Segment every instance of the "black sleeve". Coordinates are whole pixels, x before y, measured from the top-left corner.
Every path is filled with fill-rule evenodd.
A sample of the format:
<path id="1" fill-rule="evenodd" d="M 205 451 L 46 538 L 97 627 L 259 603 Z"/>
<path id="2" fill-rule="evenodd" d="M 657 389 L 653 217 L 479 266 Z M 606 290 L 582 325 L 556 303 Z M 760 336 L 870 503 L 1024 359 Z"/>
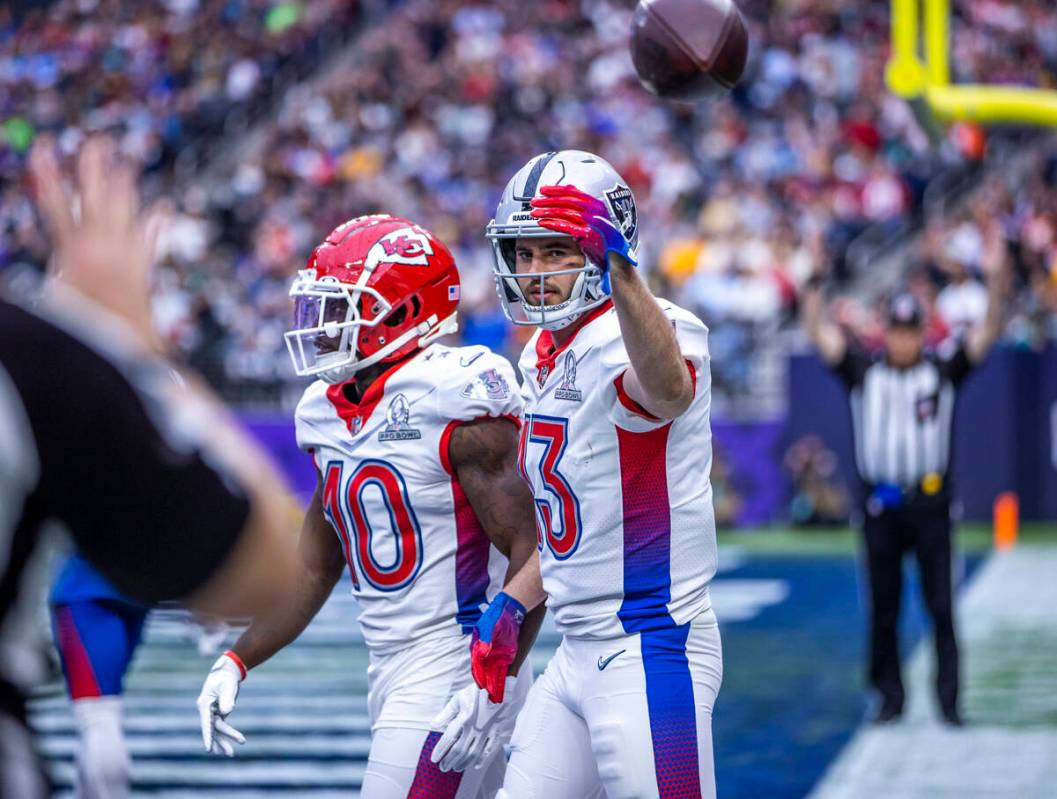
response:
<path id="1" fill-rule="evenodd" d="M 959 385 L 975 367 L 969 356 L 964 344 L 959 344 L 952 354 L 945 357 L 936 357 L 936 364 L 942 378 L 949 381 L 955 386 Z"/>
<path id="2" fill-rule="evenodd" d="M 843 357 L 832 369 L 844 382 L 848 388 L 853 388 L 862 384 L 866 373 L 873 362 L 866 354 L 850 343 L 845 349 Z"/>
<path id="3" fill-rule="evenodd" d="M 43 515 L 63 520 L 82 553 L 123 592 L 138 600 L 149 602 L 184 597 L 204 584 L 229 554 L 243 531 L 249 512 L 249 502 L 239 489 L 208 463 L 195 436 L 175 435 L 171 409 L 146 392 L 136 390 L 126 375 L 136 373 L 124 365 L 120 371 L 110 360 L 52 324 L 24 312 L 0 315 L 0 357 L 23 397 L 40 456 L 41 473 L 35 499 Z M 157 379 L 162 365 L 139 364 L 139 374 Z"/>

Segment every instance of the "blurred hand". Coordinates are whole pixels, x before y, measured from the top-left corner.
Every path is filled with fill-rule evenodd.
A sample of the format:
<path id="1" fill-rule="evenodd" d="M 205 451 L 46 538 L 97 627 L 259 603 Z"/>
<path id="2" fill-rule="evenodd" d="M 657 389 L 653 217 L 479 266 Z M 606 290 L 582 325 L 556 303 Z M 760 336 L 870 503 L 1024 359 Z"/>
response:
<path id="1" fill-rule="evenodd" d="M 145 214 L 140 212 L 136 171 L 131 164 L 116 157 L 111 139 L 100 136 L 89 139 L 78 154 L 75 178 L 61 167 L 51 136 L 41 136 L 33 146 L 29 160 L 29 174 L 37 207 L 52 236 L 54 250 L 52 270 L 54 278 L 124 320 L 149 348 L 161 350 L 152 323 L 150 305 L 150 269 L 158 235 L 167 212 L 167 205 L 158 204 Z"/>
<path id="2" fill-rule="evenodd" d="M 1000 225 L 995 224 L 988 227 L 984 232 L 984 241 L 980 261 L 981 271 L 990 279 L 1008 279 L 1008 268 L 1010 261 L 1007 241 Z"/>

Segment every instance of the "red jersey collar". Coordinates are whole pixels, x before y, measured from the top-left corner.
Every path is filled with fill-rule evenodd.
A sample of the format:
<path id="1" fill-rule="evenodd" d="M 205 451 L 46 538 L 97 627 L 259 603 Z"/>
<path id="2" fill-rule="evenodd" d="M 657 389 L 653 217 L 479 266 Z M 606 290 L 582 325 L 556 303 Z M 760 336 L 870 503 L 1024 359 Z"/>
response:
<path id="1" fill-rule="evenodd" d="M 355 383 L 355 376 L 344 382 L 328 387 L 326 394 L 338 415 L 345 423 L 350 432 L 355 436 L 367 421 L 383 396 L 386 382 L 403 367 L 415 360 L 425 350 L 421 350 L 415 354 L 396 363 L 376 378 L 365 390 L 358 404 L 348 399 L 344 387 Z"/>
<path id="2" fill-rule="evenodd" d="M 535 368 L 540 369 L 545 366 L 552 370 L 559 355 L 571 345 L 581 329 L 608 311 L 613 307 L 612 300 L 608 298 L 604 303 L 585 314 L 582 318 L 576 321 L 573 326 L 573 332 L 565 342 L 556 348 L 551 330 L 543 330 L 537 339 L 536 344 L 537 363 Z"/>

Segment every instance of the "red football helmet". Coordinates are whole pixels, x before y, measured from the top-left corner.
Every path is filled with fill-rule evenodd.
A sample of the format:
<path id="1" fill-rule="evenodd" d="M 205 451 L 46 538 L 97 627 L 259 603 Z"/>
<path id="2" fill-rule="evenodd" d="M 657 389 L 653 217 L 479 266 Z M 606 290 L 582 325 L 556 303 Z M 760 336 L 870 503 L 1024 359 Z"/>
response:
<path id="1" fill-rule="evenodd" d="M 330 383 L 340 383 L 368 365 L 396 360 L 457 329 L 456 310 L 460 294 L 460 282 L 454 259 L 448 248 L 429 232 L 410 221 L 386 214 L 357 217 L 339 226 L 312 252 L 305 269 L 299 270 L 289 293 L 295 303 L 294 328 L 284 336 L 298 376 L 316 376 Z"/>

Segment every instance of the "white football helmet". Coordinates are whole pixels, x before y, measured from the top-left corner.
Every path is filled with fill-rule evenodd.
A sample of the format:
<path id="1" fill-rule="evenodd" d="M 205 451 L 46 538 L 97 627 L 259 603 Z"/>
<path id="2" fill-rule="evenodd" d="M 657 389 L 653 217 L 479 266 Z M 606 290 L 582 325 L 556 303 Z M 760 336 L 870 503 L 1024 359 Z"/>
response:
<path id="1" fill-rule="evenodd" d="M 492 244 L 494 264 L 493 272 L 500 301 L 507 317 L 513 324 L 537 326 L 549 330 L 561 329 L 576 321 L 583 313 L 605 302 L 608 296 L 602 289 L 602 271 L 599 265 L 589 260 L 580 268 L 545 273 L 537 272 L 516 273 L 515 249 L 517 240 L 523 238 L 546 238 L 563 235 L 541 226 L 531 215 L 530 201 L 538 195 L 540 187 L 551 185 L 571 185 L 604 202 L 612 219 L 630 243 L 633 258 L 638 246 L 638 225 L 636 204 L 631 189 L 610 164 L 599 156 L 578 149 L 540 154 L 533 158 L 514 175 L 504 190 L 493 219 L 486 228 L 486 236 Z M 532 305 L 516 277 L 538 279 L 541 285 L 545 277 L 556 274 L 578 274 L 570 296 L 565 302 L 554 305 Z"/>

